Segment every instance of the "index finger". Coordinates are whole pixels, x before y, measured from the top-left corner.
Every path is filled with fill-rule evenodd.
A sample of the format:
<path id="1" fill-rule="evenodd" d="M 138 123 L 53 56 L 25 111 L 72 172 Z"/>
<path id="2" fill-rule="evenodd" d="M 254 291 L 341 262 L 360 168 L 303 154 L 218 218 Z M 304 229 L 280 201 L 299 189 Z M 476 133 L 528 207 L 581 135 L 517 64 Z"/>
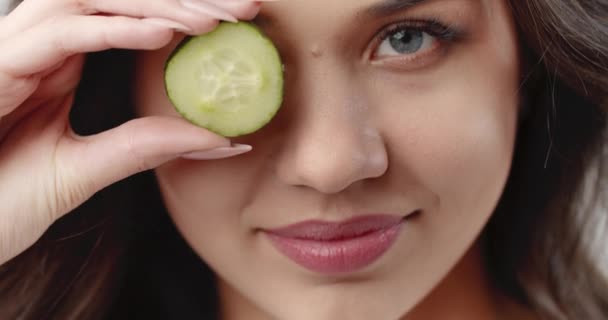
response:
<path id="1" fill-rule="evenodd" d="M 16 78 L 31 75 L 45 70 L 74 54 L 98 51 L 114 48 L 148 50 L 161 48 L 171 40 L 173 33 L 171 29 L 146 22 L 140 19 L 118 16 L 67 16 L 61 19 L 56 19 L 33 27 L 20 34 L 0 42 L 0 71 L 8 74 Z"/>

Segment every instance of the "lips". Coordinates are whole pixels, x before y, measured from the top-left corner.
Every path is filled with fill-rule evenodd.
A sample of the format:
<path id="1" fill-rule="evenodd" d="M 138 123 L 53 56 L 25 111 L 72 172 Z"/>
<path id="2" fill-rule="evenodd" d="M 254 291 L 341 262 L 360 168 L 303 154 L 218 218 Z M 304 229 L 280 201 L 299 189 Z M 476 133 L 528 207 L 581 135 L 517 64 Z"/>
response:
<path id="1" fill-rule="evenodd" d="M 337 274 L 354 272 L 367 266 L 380 258 L 394 243 L 404 223 L 404 217 L 396 215 L 377 214 L 358 217 L 342 222 L 306 221 L 282 228 L 264 231 L 270 241 L 277 250 L 297 264 L 311 271 L 324 274 Z"/>

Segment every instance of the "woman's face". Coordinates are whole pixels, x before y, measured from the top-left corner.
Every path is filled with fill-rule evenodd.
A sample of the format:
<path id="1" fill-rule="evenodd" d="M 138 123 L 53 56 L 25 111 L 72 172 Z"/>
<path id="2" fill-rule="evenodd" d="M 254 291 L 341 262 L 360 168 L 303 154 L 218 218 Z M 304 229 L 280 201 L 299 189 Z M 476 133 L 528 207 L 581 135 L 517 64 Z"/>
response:
<path id="1" fill-rule="evenodd" d="M 277 45 L 285 65 L 285 100 L 277 116 L 258 132 L 232 140 L 254 146 L 251 152 L 229 159 L 208 161 L 176 160 L 155 170 L 163 196 L 173 221 L 186 240 L 218 275 L 221 296 L 236 308 L 252 308 L 279 319 L 397 319 L 411 310 L 442 282 L 476 240 L 499 199 L 510 168 L 516 130 L 519 66 L 515 31 L 506 1 L 448 0 L 339 0 L 292 0 L 264 4 L 256 22 Z M 163 64 L 181 37 L 177 35 L 171 45 L 159 51 L 143 53 L 138 57 L 137 104 L 139 114 L 178 116 L 163 91 Z M 293 228 L 272 237 L 269 232 L 296 224 Z"/>

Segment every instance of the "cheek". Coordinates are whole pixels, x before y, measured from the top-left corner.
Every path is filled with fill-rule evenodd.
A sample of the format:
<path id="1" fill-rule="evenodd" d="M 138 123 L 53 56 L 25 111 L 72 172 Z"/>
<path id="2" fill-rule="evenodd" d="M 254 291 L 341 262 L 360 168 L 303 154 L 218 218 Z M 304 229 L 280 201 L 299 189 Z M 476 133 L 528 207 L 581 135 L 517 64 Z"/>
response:
<path id="1" fill-rule="evenodd" d="M 255 252 L 255 242 L 251 241 L 252 231 L 244 220 L 245 216 L 243 212 L 254 202 L 259 184 L 258 174 L 264 169 L 263 162 L 256 161 L 250 156 L 246 154 L 235 158 L 204 162 L 196 161 L 176 160 L 156 169 L 156 176 L 168 213 L 184 239 L 211 268 L 224 274 L 241 273 L 244 257 L 253 258 L 250 253 Z M 238 252 L 238 256 L 233 255 Z"/>
<path id="2" fill-rule="evenodd" d="M 488 108 L 471 114 L 464 112 L 447 112 L 441 116 L 437 115 L 432 126 L 425 126 L 414 132 L 413 142 L 418 152 L 411 155 L 404 155 L 406 161 L 412 163 L 412 170 L 415 177 L 422 185 L 436 193 L 442 201 L 441 207 L 459 212 L 458 208 L 464 209 L 465 203 L 469 206 L 483 205 L 489 214 L 488 205 L 496 200 L 497 194 L 505 179 L 510 167 L 514 133 L 512 117 L 508 112 L 501 112 L 509 108 L 515 109 L 515 106 L 499 106 L 503 102 L 493 101 L 497 104 L 489 103 L 480 105 L 481 108 Z M 449 102 L 453 106 L 459 102 L 451 98 Z M 471 101 L 459 101 L 470 107 Z"/>
<path id="3" fill-rule="evenodd" d="M 235 226 L 243 225 L 239 222 L 239 214 L 248 203 L 247 198 L 254 192 L 250 189 L 256 185 L 251 183 L 250 173 L 255 172 L 251 167 L 251 162 L 247 158 L 247 154 L 237 158 L 203 163 L 196 161 L 176 160 L 156 169 L 156 175 L 168 210 L 181 232 L 185 234 L 189 241 L 197 244 L 204 243 L 210 243 L 209 239 L 198 238 L 211 235 L 224 235 L 228 238 L 218 243 L 225 243 L 234 241 L 234 231 Z M 213 247 L 218 244 L 213 240 Z"/>
<path id="4" fill-rule="evenodd" d="M 464 218 L 471 219 L 476 215 L 483 218 L 474 220 L 481 221 L 489 217 L 500 195 L 509 173 L 515 138 L 517 113 L 516 75 L 512 69 L 501 77 L 489 78 L 487 72 L 477 74 L 469 72 L 466 80 L 446 79 L 429 86 L 421 93 L 409 95 L 407 102 L 395 103 L 385 109 L 390 111 L 382 116 L 385 135 L 391 148 L 391 166 L 399 166 L 394 172 L 404 181 L 409 181 L 433 193 L 437 201 L 433 210 L 440 214 L 429 215 L 429 219 Z M 390 101 L 404 101 L 392 97 Z"/>

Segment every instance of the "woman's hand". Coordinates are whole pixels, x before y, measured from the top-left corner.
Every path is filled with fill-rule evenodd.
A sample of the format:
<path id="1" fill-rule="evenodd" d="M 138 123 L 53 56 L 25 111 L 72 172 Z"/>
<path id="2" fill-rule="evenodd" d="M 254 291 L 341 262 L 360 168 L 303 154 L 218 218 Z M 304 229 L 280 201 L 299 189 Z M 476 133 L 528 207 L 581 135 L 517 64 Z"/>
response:
<path id="1" fill-rule="evenodd" d="M 151 117 L 133 120 L 114 129 L 93 136 L 79 137 L 71 129 L 68 118 L 76 87 L 80 79 L 85 53 L 113 48 L 148 50 L 158 49 L 168 44 L 176 30 L 190 34 L 200 34 L 212 30 L 220 20 L 250 19 L 259 11 L 259 2 L 245 0 L 26 0 L 6 17 L 0 17 L 0 264 L 4 263 L 34 243 L 53 222 L 82 203 L 99 190 L 134 173 L 153 168 L 186 153 L 199 152 L 196 157 L 203 158 L 208 150 L 208 158 L 225 157 L 243 150 L 230 150 L 230 141 L 178 118 Z"/>

